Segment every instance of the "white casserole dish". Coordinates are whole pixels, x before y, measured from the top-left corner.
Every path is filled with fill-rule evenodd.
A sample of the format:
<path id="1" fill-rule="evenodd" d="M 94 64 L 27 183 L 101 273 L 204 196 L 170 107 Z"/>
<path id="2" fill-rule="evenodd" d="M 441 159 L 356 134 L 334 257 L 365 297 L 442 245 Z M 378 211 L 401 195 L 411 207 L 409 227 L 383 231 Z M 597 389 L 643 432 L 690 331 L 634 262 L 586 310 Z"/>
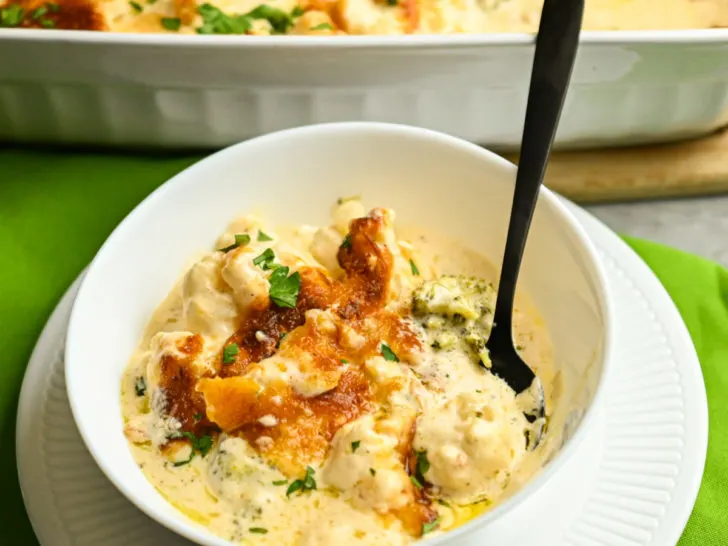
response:
<path id="1" fill-rule="evenodd" d="M 116 228 L 95 257 L 83 281 L 70 318 L 66 347 L 66 385 L 74 418 L 85 443 L 101 469 L 121 492 L 153 519 L 200 545 L 221 546 L 229 544 L 185 517 L 163 498 L 134 462 L 123 429 L 120 395 L 121 376 L 150 316 L 197 251 L 210 247 L 229 219 L 258 207 L 273 224 L 323 223 L 328 220 L 330 204 L 340 196 L 361 193 L 364 200 L 394 208 L 400 225 L 420 226 L 456 239 L 499 264 L 506 235 L 515 170 L 512 164 L 483 149 L 445 135 L 403 126 L 353 123 L 320 125 L 273 134 L 228 148 L 188 168 L 150 195 Z M 560 393 L 550 410 L 550 428 L 544 448 L 550 463 L 521 490 L 491 511 L 432 541 L 432 545 L 447 543 L 495 520 L 535 492 L 571 455 L 590 428 L 613 354 L 613 319 L 609 290 L 602 267 L 584 230 L 554 194 L 542 188 L 526 250 L 521 284 L 542 316 L 554 346 L 555 365 L 562 375 Z"/>
<path id="2" fill-rule="evenodd" d="M 8 141 L 181 148 L 215 148 L 276 130 L 320 122 L 359 120 L 404 123 L 437 130 L 497 149 L 514 149 L 519 145 L 533 51 L 533 36 L 522 34 L 504 34 L 413 36 L 268 36 L 264 37 L 128 34 L 60 30 L 0 29 L 0 140 Z M 610 146 L 671 140 L 702 135 L 728 122 L 728 30 L 584 32 L 556 144 L 560 148 Z"/>

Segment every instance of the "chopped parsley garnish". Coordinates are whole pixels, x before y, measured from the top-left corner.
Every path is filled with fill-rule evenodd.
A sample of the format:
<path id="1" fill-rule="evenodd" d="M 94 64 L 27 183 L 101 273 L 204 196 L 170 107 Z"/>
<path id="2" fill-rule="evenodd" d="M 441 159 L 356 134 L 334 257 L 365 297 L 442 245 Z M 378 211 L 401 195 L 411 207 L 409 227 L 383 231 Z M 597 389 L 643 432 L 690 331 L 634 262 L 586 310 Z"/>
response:
<path id="1" fill-rule="evenodd" d="M 267 20 L 275 32 L 282 34 L 286 32 L 289 26 L 293 24 L 291 15 L 277 8 L 265 4 L 261 4 L 249 12 L 247 16 L 253 19 L 262 20 Z"/>
<path id="2" fill-rule="evenodd" d="M 198 437 L 191 435 L 193 439 L 192 442 L 193 449 L 198 452 L 199 452 L 202 457 L 206 456 L 212 447 L 213 441 L 211 436 L 205 435 Z"/>
<path id="3" fill-rule="evenodd" d="M 369 471 L 371 475 L 371 476 L 375 476 L 376 474 L 376 470 L 370 467 L 369 470 Z"/>
<path id="4" fill-rule="evenodd" d="M 227 365 L 235 363 L 237 356 L 239 352 L 239 348 L 237 344 L 233 343 L 224 347 L 223 352 L 223 364 Z"/>
<path id="5" fill-rule="evenodd" d="M 295 6 L 291 12 L 291 18 L 299 17 L 303 15 L 304 11 L 302 7 L 300 6 Z"/>
<path id="6" fill-rule="evenodd" d="M 433 531 L 438 528 L 439 524 L 439 518 L 437 518 L 431 522 L 422 524 L 422 534 L 424 535 L 429 533 Z"/>
<path id="7" fill-rule="evenodd" d="M 418 475 L 424 478 L 424 476 L 430 468 L 430 464 L 428 459 L 426 450 L 416 451 L 417 461 L 416 465 L 417 475 Z"/>
<path id="8" fill-rule="evenodd" d="M 244 246 L 250 243 L 250 236 L 247 234 L 235 234 L 235 242 L 232 244 L 219 250 L 225 253 L 229 252 L 240 246 Z"/>
<path id="9" fill-rule="evenodd" d="M 31 19 L 37 20 L 39 19 L 48 12 L 48 8 L 45 6 L 41 6 L 33 11 L 31 15 Z"/>
<path id="10" fill-rule="evenodd" d="M 257 237 L 257 241 L 263 242 L 266 241 L 270 241 L 274 239 L 265 233 L 259 230 L 258 236 Z"/>
<path id="11" fill-rule="evenodd" d="M 268 532 L 269 531 L 265 528 L 259 527 L 253 527 L 248 529 L 250 533 L 261 534 L 267 534 Z"/>
<path id="12" fill-rule="evenodd" d="M 12 4 L 2 8 L 0 8 L 0 27 L 14 27 L 19 26 L 22 22 L 26 10 L 17 4 Z"/>
<path id="13" fill-rule="evenodd" d="M 420 275 L 419 269 L 417 267 L 415 263 L 411 258 L 409 261 L 410 263 L 411 271 L 413 275 L 418 276 Z"/>
<path id="14" fill-rule="evenodd" d="M 297 271 L 288 277 L 289 267 L 281 266 L 274 270 L 269 278 L 270 289 L 269 294 L 270 299 L 279 307 L 292 308 L 296 307 L 297 300 L 301 286 L 301 276 Z"/>
<path id="15" fill-rule="evenodd" d="M 161 25 L 166 29 L 172 31 L 178 31 L 181 26 L 181 18 L 163 17 L 161 20 Z"/>
<path id="16" fill-rule="evenodd" d="M 360 446 L 360 442 L 358 439 L 357 441 L 353 441 L 351 444 L 352 453 L 356 452 L 356 451 Z"/>
<path id="17" fill-rule="evenodd" d="M 346 359 L 342 359 L 344 358 L 340 359 L 340 362 L 343 364 L 347 364 L 350 362 Z"/>
<path id="18" fill-rule="evenodd" d="M 279 349 L 281 343 L 286 336 L 288 334 L 285 332 L 283 332 L 280 336 L 278 341 L 276 345 L 276 349 Z"/>
<path id="19" fill-rule="evenodd" d="M 291 483 L 286 492 L 287 497 L 299 490 L 303 492 L 317 489 L 317 485 L 314 476 L 314 469 L 307 465 L 306 469 L 306 473 L 303 479 L 298 479 Z"/>
<path id="20" fill-rule="evenodd" d="M 273 485 L 276 486 L 280 486 L 288 484 L 288 480 L 284 480 L 286 479 L 282 480 L 277 480 L 272 482 Z"/>
<path id="21" fill-rule="evenodd" d="M 275 259 L 275 252 L 270 248 L 268 248 L 258 256 L 253 259 L 253 264 L 260 267 L 264 270 L 274 269 L 279 266 L 273 263 Z"/>
<path id="22" fill-rule="evenodd" d="M 337 199 L 337 204 L 340 205 L 352 201 L 360 201 L 362 197 L 359 193 L 358 195 L 352 195 L 344 197 L 341 197 Z"/>
<path id="23" fill-rule="evenodd" d="M 267 20 L 275 33 L 284 34 L 293 23 L 293 14 L 289 14 L 277 8 L 264 4 L 258 6 L 246 14 L 238 14 L 228 15 L 212 4 L 206 3 L 198 7 L 198 12 L 202 18 L 203 25 L 196 29 L 198 34 L 244 34 L 251 30 L 254 20 Z"/>
<path id="24" fill-rule="evenodd" d="M 140 376 L 136 378 L 134 386 L 136 395 L 139 397 L 144 396 L 147 388 L 146 382 L 143 376 Z"/>
<path id="25" fill-rule="evenodd" d="M 425 481 L 426 483 L 425 475 L 430 468 L 430 464 L 428 459 L 426 450 L 424 450 L 415 452 L 416 456 L 415 472 L 410 478 L 414 485 L 419 488 L 423 488 Z"/>
<path id="26" fill-rule="evenodd" d="M 312 31 L 333 30 L 333 26 L 328 23 L 324 22 L 309 29 Z"/>
<path id="27" fill-rule="evenodd" d="M 398 0 L 387 0 L 387 4 L 390 6 L 397 6 L 398 4 Z"/>
<path id="28" fill-rule="evenodd" d="M 60 7 L 58 4 L 49 2 L 45 4 L 48 9 L 53 13 L 57 13 L 60 11 Z"/>
<path id="29" fill-rule="evenodd" d="M 437 499 L 438 504 L 439 504 L 446 507 L 450 508 L 451 507 L 449 503 L 442 499 Z"/>
<path id="30" fill-rule="evenodd" d="M 397 356 L 388 345 L 382 343 L 381 347 L 381 351 L 384 358 L 388 361 L 399 362 L 399 358 Z"/>
<path id="31" fill-rule="evenodd" d="M 41 19 L 39 22 L 42 27 L 47 28 L 54 28 L 55 26 L 55 22 L 49 19 Z"/>
<path id="32" fill-rule="evenodd" d="M 203 24 L 195 30 L 200 34 L 245 34 L 251 29 L 252 23 L 251 19 L 243 15 L 228 16 L 218 8 L 208 3 L 199 6 L 197 10 L 201 17 Z"/>
<path id="33" fill-rule="evenodd" d="M 185 438 L 190 441 L 191 451 L 189 458 L 185 460 L 175 462 L 173 466 L 178 467 L 189 463 L 194 457 L 197 452 L 201 457 L 205 457 L 212 447 L 213 443 L 212 437 L 208 435 L 203 435 L 198 437 L 191 433 L 186 431 L 171 434 L 168 439 L 176 439 Z"/>
<path id="34" fill-rule="evenodd" d="M 129 4 L 134 11 L 138 13 L 140 13 L 143 11 L 143 7 L 137 2 L 132 0 L 129 0 Z"/>
<path id="35" fill-rule="evenodd" d="M 195 413 L 193 416 L 193 417 L 195 421 L 199 421 L 203 419 L 203 415 L 200 413 Z"/>
<path id="36" fill-rule="evenodd" d="M 347 234 L 344 239 L 340 246 L 341 246 L 341 248 L 347 249 L 351 248 L 352 244 L 351 242 L 351 238 L 350 234 Z"/>
<path id="37" fill-rule="evenodd" d="M 194 451 L 192 450 L 188 458 L 184 460 L 176 461 L 173 464 L 174 467 L 178 467 L 183 466 L 191 462 L 195 455 Z"/>

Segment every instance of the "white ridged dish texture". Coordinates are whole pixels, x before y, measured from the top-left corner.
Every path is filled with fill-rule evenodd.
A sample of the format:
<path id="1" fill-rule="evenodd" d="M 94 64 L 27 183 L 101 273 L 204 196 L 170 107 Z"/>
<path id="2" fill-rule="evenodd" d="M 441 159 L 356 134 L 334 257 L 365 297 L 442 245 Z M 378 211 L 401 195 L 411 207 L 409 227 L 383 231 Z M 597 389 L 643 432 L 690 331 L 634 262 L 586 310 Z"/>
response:
<path id="1" fill-rule="evenodd" d="M 443 132 L 495 149 L 516 149 L 520 143 L 533 54 L 533 35 L 503 34 L 415 36 L 273 37 L 141 35 L 53 30 L 0 29 L 0 141 L 102 145 L 115 147 L 218 148 L 270 132 L 309 124 L 343 121 L 373 121 L 407 124 Z M 702 135 L 728 123 L 728 28 L 690 31 L 584 32 L 556 141 L 557 148 L 577 148 L 667 141 Z"/>
<path id="2" fill-rule="evenodd" d="M 617 318 L 617 352 L 613 369 L 608 379 L 595 424 L 577 452 L 551 480 L 518 507 L 488 527 L 459 541 L 460 546 L 545 546 L 668 546 L 677 542 L 692 509 L 703 474 L 708 437 L 706 396 L 699 363 L 687 331 L 672 301 L 649 269 L 618 237 L 584 211 L 570 205 L 594 241 L 607 272 Z M 147 518 L 118 492 L 95 465 L 75 426 L 68 403 L 64 379 L 63 346 L 69 313 L 78 285 L 78 280 L 63 298 L 40 337 L 25 376 L 19 405 L 17 443 L 19 475 L 27 509 L 41 546 L 159 546 L 181 546 L 189 543 Z"/>

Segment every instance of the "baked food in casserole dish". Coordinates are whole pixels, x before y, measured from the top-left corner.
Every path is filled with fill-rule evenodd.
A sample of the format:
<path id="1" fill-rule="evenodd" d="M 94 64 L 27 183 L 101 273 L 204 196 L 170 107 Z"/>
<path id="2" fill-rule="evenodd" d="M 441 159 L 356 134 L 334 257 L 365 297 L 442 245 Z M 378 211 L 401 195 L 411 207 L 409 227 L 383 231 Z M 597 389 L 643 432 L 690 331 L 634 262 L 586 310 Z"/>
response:
<path id="1" fill-rule="evenodd" d="M 84 0 L 57 0 L 53 3 L 13 0 L 3 8 L 0 49 L 0 141 L 146 148 L 213 149 L 281 129 L 322 122 L 371 121 L 408 124 L 440 131 L 499 150 L 516 150 L 520 143 L 533 51 L 533 33 L 514 30 L 535 29 L 539 0 L 507 0 L 490 12 L 489 24 L 509 20 L 513 32 L 427 33 L 421 29 L 408 34 L 331 34 L 344 25 L 336 6 L 364 6 L 355 21 L 366 23 L 365 13 L 403 14 L 405 7 L 374 4 L 372 0 L 335 0 L 297 16 L 296 4 L 272 2 L 262 9 L 259 1 L 185 5 L 192 22 L 183 26 L 180 0 L 108 0 L 104 14 Z M 648 0 L 589 0 L 579 51 L 555 144 L 558 149 L 643 144 L 701 136 L 728 123 L 728 28 L 706 28 L 725 24 L 725 3 L 718 0 L 666 0 L 658 4 Z M 99 28 L 109 28 L 108 18 L 117 17 L 116 30 L 146 21 L 151 32 L 91 32 L 75 29 L 92 19 Z M 220 34 L 220 30 L 240 30 L 239 26 L 261 34 L 284 26 L 287 34 L 250 35 Z M 478 5 L 460 0 L 446 0 L 454 6 L 482 10 Z M 514 15 L 530 8 L 531 18 Z M 654 30 L 608 30 L 618 28 Z"/>
<path id="2" fill-rule="evenodd" d="M 47 28 L 147 33 L 252 34 L 337 35 L 344 34 L 371 35 L 536 32 L 543 0 L 271 0 L 261 4 L 259 0 L 219 0 L 212 2 L 196 0 L 53 0 L 49 2 L 34 0 L 3 0 L 0 4 L 0 26 L 8 28 Z M 587 2 L 584 20 L 584 30 L 704 29 L 728 26 L 728 5 L 722 0 L 667 0 L 657 10 L 655 0 L 591 0 Z"/>

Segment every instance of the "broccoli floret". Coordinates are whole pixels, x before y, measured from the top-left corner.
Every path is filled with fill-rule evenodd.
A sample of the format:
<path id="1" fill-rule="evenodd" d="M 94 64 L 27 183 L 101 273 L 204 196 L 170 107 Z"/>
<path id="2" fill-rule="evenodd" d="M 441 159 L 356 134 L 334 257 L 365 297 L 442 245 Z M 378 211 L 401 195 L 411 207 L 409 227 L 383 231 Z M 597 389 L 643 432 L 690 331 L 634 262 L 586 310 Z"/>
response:
<path id="1" fill-rule="evenodd" d="M 491 366 L 486 345 L 492 323 L 492 311 L 496 293 L 491 283 L 479 278 L 460 276 L 443 276 L 435 280 L 424 282 L 413 294 L 413 313 L 432 340 L 431 346 L 437 350 L 445 350 L 454 346 L 458 339 L 462 340 L 475 358 L 486 367 Z"/>

